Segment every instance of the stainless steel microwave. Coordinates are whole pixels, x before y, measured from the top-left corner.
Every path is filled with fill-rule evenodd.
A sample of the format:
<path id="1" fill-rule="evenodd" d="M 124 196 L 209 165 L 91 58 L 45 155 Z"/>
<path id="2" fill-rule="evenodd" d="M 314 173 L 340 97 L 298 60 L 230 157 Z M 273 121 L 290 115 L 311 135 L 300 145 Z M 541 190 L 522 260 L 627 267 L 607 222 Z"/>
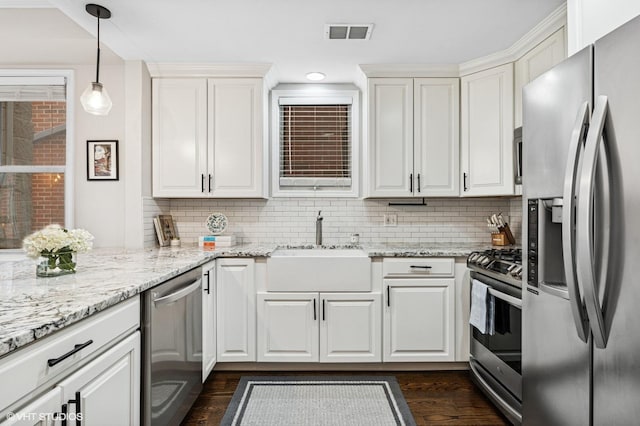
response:
<path id="1" fill-rule="evenodd" d="M 514 130 L 514 144 L 515 168 L 515 184 L 522 184 L 522 166 L 523 162 L 522 153 L 522 127 L 519 127 Z"/>

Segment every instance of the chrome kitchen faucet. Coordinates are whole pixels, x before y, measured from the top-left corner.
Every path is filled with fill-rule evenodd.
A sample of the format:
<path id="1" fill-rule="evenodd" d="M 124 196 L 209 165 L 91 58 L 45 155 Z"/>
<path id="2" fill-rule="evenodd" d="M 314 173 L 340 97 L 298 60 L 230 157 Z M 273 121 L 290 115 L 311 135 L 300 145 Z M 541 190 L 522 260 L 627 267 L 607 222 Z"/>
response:
<path id="1" fill-rule="evenodd" d="M 322 222 L 323 218 L 321 215 L 321 210 L 320 210 L 316 219 L 316 245 L 322 245 Z"/>

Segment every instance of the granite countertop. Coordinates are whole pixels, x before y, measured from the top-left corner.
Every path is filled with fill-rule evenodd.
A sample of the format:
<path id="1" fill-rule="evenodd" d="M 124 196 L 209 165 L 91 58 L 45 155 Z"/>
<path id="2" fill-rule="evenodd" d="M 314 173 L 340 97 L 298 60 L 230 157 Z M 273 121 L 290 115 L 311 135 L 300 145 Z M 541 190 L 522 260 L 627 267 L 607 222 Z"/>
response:
<path id="1" fill-rule="evenodd" d="M 35 260 L 0 263 L 0 357 L 69 325 L 136 295 L 162 282 L 218 257 L 256 257 L 267 256 L 276 248 L 251 245 L 241 245 L 232 248 L 204 251 L 196 247 L 166 248 L 134 251 L 98 249 L 87 253 L 77 255 L 78 268 L 77 273 L 53 278 L 35 278 Z"/>
<path id="2" fill-rule="evenodd" d="M 54 278 L 35 278 L 35 260 L 0 263 L 0 358 L 34 341 L 138 294 L 162 282 L 218 257 L 268 257 L 277 247 L 296 248 L 313 248 L 313 245 L 294 245 L 280 246 L 274 245 L 243 245 L 211 251 L 204 251 L 194 246 L 131 251 L 100 249 L 84 254 L 78 254 L 78 273 Z M 368 245 L 360 247 L 371 257 L 466 256 L 472 251 L 491 247 L 483 244 L 445 243 L 428 244 Z M 326 248 L 342 248 L 346 246 L 322 246 Z"/>

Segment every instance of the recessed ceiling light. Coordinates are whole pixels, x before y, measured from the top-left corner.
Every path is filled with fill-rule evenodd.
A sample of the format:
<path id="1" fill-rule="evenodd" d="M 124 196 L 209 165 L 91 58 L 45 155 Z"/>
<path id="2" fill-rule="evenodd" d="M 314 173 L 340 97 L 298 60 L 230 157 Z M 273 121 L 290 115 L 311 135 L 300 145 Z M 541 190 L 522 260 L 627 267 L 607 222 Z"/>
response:
<path id="1" fill-rule="evenodd" d="M 326 76 L 324 73 L 318 72 L 310 72 L 306 74 L 306 78 L 311 81 L 319 81 L 324 80 Z"/>

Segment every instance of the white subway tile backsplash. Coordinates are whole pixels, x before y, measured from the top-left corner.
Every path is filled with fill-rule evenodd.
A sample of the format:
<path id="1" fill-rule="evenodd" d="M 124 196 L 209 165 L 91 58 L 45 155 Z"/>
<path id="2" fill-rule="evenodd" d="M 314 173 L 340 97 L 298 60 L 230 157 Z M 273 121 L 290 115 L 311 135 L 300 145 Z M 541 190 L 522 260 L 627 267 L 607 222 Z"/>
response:
<path id="1" fill-rule="evenodd" d="M 484 217 L 500 212 L 508 217 L 514 234 L 519 238 L 521 227 L 521 198 L 514 198 L 464 199 L 447 199 L 427 200 L 427 206 L 388 206 L 389 200 L 349 200 L 334 198 L 311 198 L 252 200 L 212 200 L 190 199 L 163 200 L 145 199 L 145 247 L 156 243 L 152 220 L 157 214 L 172 214 L 180 236 L 185 243 L 195 243 L 198 236 L 209 233 L 204 224 L 208 215 L 214 212 L 223 212 L 229 219 L 228 232 L 235 233 L 240 243 L 313 243 L 315 239 L 315 222 L 318 210 L 322 210 L 324 236 L 323 241 L 328 244 L 348 244 L 351 233 L 359 233 L 361 243 L 414 243 L 447 242 L 490 243 L 490 234 Z M 383 226 L 383 216 L 387 213 L 397 214 L 398 226 Z"/>

